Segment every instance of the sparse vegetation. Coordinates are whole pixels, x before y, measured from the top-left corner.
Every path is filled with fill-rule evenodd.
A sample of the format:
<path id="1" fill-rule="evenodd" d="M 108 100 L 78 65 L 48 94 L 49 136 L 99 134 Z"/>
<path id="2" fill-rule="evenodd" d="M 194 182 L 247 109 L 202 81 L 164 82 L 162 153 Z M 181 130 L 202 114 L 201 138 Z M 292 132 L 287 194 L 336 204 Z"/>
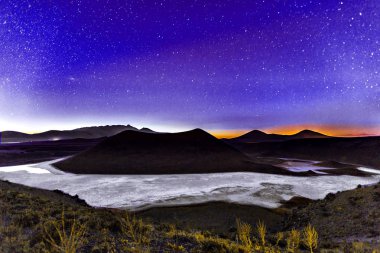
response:
<path id="1" fill-rule="evenodd" d="M 147 225 L 143 223 L 142 219 L 136 218 L 136 216 L 129 214 L 127 211 L 121 219 L 122 241 L 126 250 L 132 245 L 133 252 L 140 253 L 150 253 L 150 246 L 152 230 L 153 230 L 152 226 Z"/>
<path id="2" fill-rule="evenodd" d="M 338 247 L 342 242 L 346 241 L 352 252 L 352 242 L 360 241 L 365 242 L 372 242 L 378 247 L 380 235 L 380 214 L 379 201 L 375 201 L 377 195 L 380 194 L 380 184 L 376 184 L 371 186 L 359 187 L 353 190 L 345 191 L 334 194 L 328 194 L 325 199 L 314 201 L 305 207 L 293 209 L 285 223 L 284 227 L 288 230 L 294 228 L 301 230 L 311 224 L 318 233 L 318 248 L 333 247 Z"/>
<path id="3" fill-rule="evenodd" d="M 205 231 L 179 228 L 173 224 L 151 224 L 132 214 L 121 210 L 101 209 L 94 209 L 79 200 L 60 193 L 33 189 L 0 181 L 0 253 L 18 253 L 29 252 L 44 253 L 48 252 L 71 253 L 77 252 L 108 253 L 134 252 L 139 253 L 171 252 L 198 253 L 202 252 L 229 253 L 253 253 L 308 252 L 312 253 L 317 251 L 324 252 L 379 252 L 379 250 L 368 242 L 362 242 L 358 241 L 333 245 L 329 248 L 321 248 L 319 234 L 316 227 L 309 224 L 303 228 L 299 227 L 273 233 L 264 222 L 260 221 L 256 224 L 256 228 L 253 232 L 252 225 L 237 219 L 235 229 L 236 229 L 230 237 L 222 236 Z"/>
<path id="4" fill-rule="evenodd" d="M 261 242 L 261 246 L 264 248 L 265 248 L 266 240 L 266 234 L 267 230 L 266 229 L 266 225 L 260 220 L 257 225 L 257 231 Z"/>
<path id="5" fill-rule="evenodd" d="M 284 233 L 282 232 L 278 232 L 276 235 L 276 242 L 275 246 L 279 246 L 279 243 L 283 240 L 284 236 Z"/>
<path id="6" fill-rule="evenodd" d="M 75 253 L 83 246 L 85 242 L 84 238 L 85 238 L 86 229 L 85 226 L 81 225 L 74 219 L 71 226 L 67 227 L 65 220 L 66 219 L 63 210 L 60 222 L 54 220 L 47 222 L 44 226 L 45 236 L 44 238 L 47 243 L 51 245 L 53 252 L 62 253 Z"/>
<path id="7" fill-rule="evenodd" d="M 253 246 L 253 243 L 251 237 L 251 233 L 252 229 L 251 225 L 245 223 L 240 221 L 238 218 L 236 222 L 237 228 L 237 236 L 238 240 L 243 247 L 248 251 L 252 250 Z"/>
<path id="8" fill-rule="evenodd" d="M 310 253 L 313 253 L 313 250 L 317 248 L 318 244 L 318 234 L 315 228 L 310 224 L 308 224 L 303 233 L 304 235 L 304 243 L 306 247 L 310 250 Z"/>
<path id="9" fill-rule="evenodd" d="M 286 241 L 287 241 L 287 249 L 288 251 L 293 253 L 297 252 L 299 247 L 300 241 L 300 232 L 297 230 L 293 228 L 290 232 L 288 237 Z"/>

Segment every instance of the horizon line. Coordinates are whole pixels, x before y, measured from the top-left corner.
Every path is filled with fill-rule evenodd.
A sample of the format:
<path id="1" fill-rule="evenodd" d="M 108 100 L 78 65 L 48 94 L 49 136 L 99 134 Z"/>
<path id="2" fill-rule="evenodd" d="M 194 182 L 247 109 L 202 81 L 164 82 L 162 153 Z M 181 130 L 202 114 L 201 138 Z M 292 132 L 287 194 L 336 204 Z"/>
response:
<path id="1" fill-rule="evenodd" d="M 298 125 L 288 125 L 265 128 L 239 129 L 213 129 L 201 128 L 206 131 L 212 135 L 218 138 L 235 138 L 255 130 L 257 130 L 267 134 L 293 135 L 305 130 L 308 130 L 316 132 L 332 137 L 361 137 L 380 136 L 380 127 L 370 127 L 330 125 L 328 124 L 302 124 Z M 66 129 L 51 129 L 43 131 L 33 131 L 29 132 L 14 130 L 8 130 L 0 131 L 0 133 L 10 131 L 19 132 L 32 135 L 33 134 L 37 134 L 49 131 L 68 131 L 81 128 L 90 127 L 118 126 L 130 126 L 134 127 L 138 129 L 147 128 L 151 129 L 155 132 L 154 127 L 136 127 L 131 124 L 112 124 L 110 125 L 104 125 L 82 126 Z M 178 132 L 189 131 L 197 127 L 179 131 L 156 131 L 159 132 L 171 132 L 173 133 Z"/>

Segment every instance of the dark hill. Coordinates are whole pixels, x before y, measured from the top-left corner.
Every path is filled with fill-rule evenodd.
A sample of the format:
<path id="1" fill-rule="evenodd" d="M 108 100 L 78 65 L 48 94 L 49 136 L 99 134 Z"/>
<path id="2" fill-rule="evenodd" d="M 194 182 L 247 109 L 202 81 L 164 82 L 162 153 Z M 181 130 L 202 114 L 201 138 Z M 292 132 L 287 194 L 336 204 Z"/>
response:
<path id="1" fill-rule="evenodd" d="M 30 135 L 21 132 L 13 131 L 3 131 L 5 132 L 1 132 L 1 135 L 3 139 L 12 138 L 26 138 Z"/>
<path id="2" fill-rule="evenodd" d="M 33 142 L 13 143 L 4 144 L 0 145 L 0 166 L 13 166 L 25 164 L 37 163 L 56 159 L 74 155 L 84 151 L 92 147 L 103 140 L 105 138 L 100 138 L 96 139 L 75 139 L 55 141 L 37 141 Z"/>
<path id="3" fill-rule="evenodd" d="M 13 131 L 8 131 L 0 132 L 0 141 L 4 143 L 7 142 L 19 142 L 42 141 L 60 140 L 71 139 L 76 139 L 80 138 L 85 139 L 93 139 L 112 136 L 119 133 L 123 131 L 130 130 L 139 131 L 138 129 L 132 126 L 128 125 L 110 125 L 105 126 L 99 126 L 87 127 L 79 128 L 71 130 L 65 130 L 61 131 L 57 130 L 52 130 L 40 133 L 34 134 L 29 134 Z M 147 131 L 145 128 L 140 131 Z"/>
<path id="4" fill-rule="evenodd" d="M 89 150 L 70 158 L 55 164 L 56 167 L 62 170 L 75 173 L 94 174 L 153 174 L 198 173 L 227 172 L 268 170 L 269 171 L 277 168 L 269 165 L 253 164 L 247 156 L 220 140 L 200 129 L 196 129 L 191 131 L 178 133 L 162 133 L 158 134 L 130 131 L 126 131 L 105 140 Z"/>
<path id="5" fill-rule="evenodd" d="M 75 129 L 72 131 L 85 132 L 92 136 L 92 138 L 107 137 L 112 136 L 126 130 L 131 130 L 138 131 L 138 129 L 137 128 L 130 125 L 105 125 L 107 126 L 102 126 L 86 127 Z"/>
<path id="6" fill-rule="evenodd" d="M 293 135 L 289 135 L 290 139 L 303 138 L 325 138 L 329 136 L 310 130 L 306 129 L 307 130 L 303 130 Z"/>
<path id="7" fill-rule="evenodd" d="M 144 127 L 139 130 L 140 132 L 151 133 L 156 133 L 156 132 L 148 128 Z"/>
<path id="8" fill-rule="evenodd" d="M 318 138 L 328 138 L 329 136 L 313 131 L 309 130 L 304 130 L 292 135 L 269 134 L 266 133 L 258 130 L 254 130 L 238 137 L 227 140 L 225 141 L 230 142 L 247 142 L 245 143 L 253 142 L 251 143 L 258 142 L 274 142 L 290 140 L 295 139 Z"/>
<path id="9" fill-rule="evenodd" d="M 253 157 L 284 157 L 311 160 L 324 161 L 334 161 L 344 163 L 354 164 L 372 167 L 380 169 L 380 137 L 360 137 L 344 138 L 333 137 L 329 138 L 313 138 L 297 139 L 279 142 L 244 143 L 235 143 L 235 147 L 247 154 Z"/>
<path id="10" fill-rule="evenodd" d="M 241 136 L 234 138 L 233 138 L 229 140 L 240 142 L 258 142 L 277 141 L 281 141 L 283 140 L 288 136 L 284 135 L 272 134 L 268 134 L 259 130 L 253 130 Z"/>
<path id="11" fill-rule="evenodd" d="M 370 242 L 375 242 L 379 243 L 380 237 L 380 225 L 379 221 L 380 213 L 380 183 L 371 186 L 361 187 L 360 186 L 356 189 L 347 191 L 339 192 L 335 194 L 330 193 L 322 200 L 311 201 L 307 206 L 293 209 L 289 216 L 284 223 L 284 229 L 297 228 L 301 228 L 310 223 L 314 225 L 319 234 L 319 238 L 322 246 L 326 245 L 331 242 L 339 242 L 346 241 L 350 242 L 360 240 Z"/>

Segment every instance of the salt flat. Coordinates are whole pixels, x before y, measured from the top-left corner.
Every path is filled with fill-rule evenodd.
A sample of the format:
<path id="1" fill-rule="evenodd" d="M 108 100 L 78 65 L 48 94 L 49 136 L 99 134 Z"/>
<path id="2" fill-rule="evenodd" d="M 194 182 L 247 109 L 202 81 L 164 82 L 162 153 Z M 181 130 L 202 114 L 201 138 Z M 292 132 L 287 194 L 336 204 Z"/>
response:
<path id="1" fill-rule="evenodd" d="M 62 172 L 54 168 L 50 165 L 58 160 L 43 163 L 6 167 L 0 167 L 0 179 L 29 186 L 51 190 L 58 189 L 72 195 L 76 194 L 92 206 L 122 208 L 135 210 L 158 206 L 164 206 L 201 203 L 212 201 L 224 201 L 245 204 L 253 204 L 265 207 L 278 207 L 280 201 L 289 199 L 294 196 L 301 196 L 313 199 L 323 198 L 329 193 L 355 188 L 359 184 L 365 185 L 375 183 L 380 180 L 380 174 L 368 177 L 342 176 L 326 176 L 300 177 L 255 173 L 225 173 L 203 174 L 157 175 L 80 175 Z M 298 170 L 294 167 L 289 169 Z"/>

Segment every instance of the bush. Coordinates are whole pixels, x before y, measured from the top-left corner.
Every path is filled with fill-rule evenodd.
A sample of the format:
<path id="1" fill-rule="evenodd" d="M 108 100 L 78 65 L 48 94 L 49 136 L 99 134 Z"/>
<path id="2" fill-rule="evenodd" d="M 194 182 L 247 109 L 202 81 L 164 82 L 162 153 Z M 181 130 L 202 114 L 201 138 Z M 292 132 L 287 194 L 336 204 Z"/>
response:
<path id="1" fill-rule="evenodd" d="M 303 233 L 304 235 L 304 243 L 306 247 L 310 250 L 310 253 L 313 253 L 313 250 L 317 248 L 318 244 L 318 234 L 314 227 L 309 224 L 308 224 Z"/>
<path id="2" fill-rule="evenodd" d="M 122 242 L 125 248 L 132 246 L 135 251 L 141 253 L 150 252 L 150 245 L 152 232 L 153 228 L 150 226 L 144 224 L 142 220 L 135 217 L 126 212 L 124 216 L 121 220 Z"/>
<path id="3" fill-rule="evenodd" d="M 253 247 L 253 243 L 251 239 L 251 232 L 252 230 L 251 225 L 248 224 L 240 221 L 239 219 L 236 220 L 237 230 L 237 238 L 240 243 L 247 251 L 251 251 Z"/>
<path id="4" fill-rule="evenodd" d="M 293 253 L 297 252 L 299 247 L 300 241 L 300 232 L 297 230 L 293 228 L 290 232 L 290 233 L 287 239 L 287 249 L 288 251 Z"/>
<path id="5" fill-rule="evenodd" d="M 46 223 L 45 228 L 45 240 L 52 248 L 53 252 L 66 253 L 76 253 L 84 244 L 85 240 L 86 228 L 82 225 L 78 224 L 75 219 L 70 226 L 66 228 L 67 224 L 66 223 L 64 211 L 63 210 L 60 223 L 54 220 Z M 66 233 L 68 229 L 69 233 Z"/>

